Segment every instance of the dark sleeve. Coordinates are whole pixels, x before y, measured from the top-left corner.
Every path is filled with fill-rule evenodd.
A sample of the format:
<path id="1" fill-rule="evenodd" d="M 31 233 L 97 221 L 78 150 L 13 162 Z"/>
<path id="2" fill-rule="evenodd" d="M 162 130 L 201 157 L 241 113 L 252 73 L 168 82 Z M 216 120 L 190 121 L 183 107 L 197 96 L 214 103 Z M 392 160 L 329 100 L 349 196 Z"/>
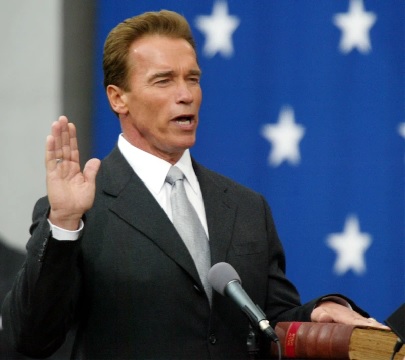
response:
<path id="1" fill-rule="evenodd" d="M 24 261 L 25 257 L 23 253 L 12 248 L 7 246 L 3 241 L 3 239 L 0 239 L 0 304 L 2 304 L 7 293 L 11 289 L 13 281 L 18 271 L 21 267 Z M 0 359 L 23 359 L 26 358 L 13 351 L 6 340 L 4 332 L 2 331 L 1 310 L 0 313 Z"/>
<path id="2" fill-rule="evenodd" d="M 67 333 L 72 325 L 76 306 L 80 290 L 80 275 L 78 263 L 79 241 L 59 241 L 52 238 L 47 217 L 49 209 L 47 199 L 43 198 L 37 202 L 33 214 L 33 224 L 30 229 L 31 237 L 27 245 L 27 253 L 24 265 L 18 274 L 11 290 L 6 296 L 2 310 L 4 332 L 15 349 L 19 352 L 31 357 L 44 358 L 50 356 L 63 344 Z"/>
<path id="3" fill-rule="evenodd" d="M 360 308 L 352 301 L 344 296 L 339 294 L 329 294 L 314 299 L 304 304 L 301 304 L 299 293 L 294 285 L 290 282 L 286 276 L 286 259 L 283 247 L 278 237 L 276 229 L 270 209 L 265 199 L 263 199 L 266 213 L 267 223 L 267 230 L 269 238 L 269 255 L 268 286 L 268 300 L 266 306 L 266 314 L 272 326 L 281 321 L 311 321 L 311 314 L 316 305 L 326 296 L 337 296 L 342 298 L 347 301 L 354 310 L 367 317 L 369 315 Z"/>

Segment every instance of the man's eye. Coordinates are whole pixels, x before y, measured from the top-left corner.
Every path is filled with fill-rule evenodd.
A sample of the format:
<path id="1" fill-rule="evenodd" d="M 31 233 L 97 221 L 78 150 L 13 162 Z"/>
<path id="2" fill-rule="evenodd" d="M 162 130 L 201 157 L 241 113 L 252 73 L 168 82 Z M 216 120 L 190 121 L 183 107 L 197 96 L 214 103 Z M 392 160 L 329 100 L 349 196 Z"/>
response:
<path id="1" fill-rule="evenodd" d="M 161 84 L 163 85 L 169 83 L 170 79 L 162 79 L 157 81 L 156 80 L 156 84 Z"/>
<path id="2" fill-rule="evenodd" d="M 190 81 L 194 83 L 199 83 L 200 82 L 200 78 L 198 77 L 193 77 L 189 78 Z"/>

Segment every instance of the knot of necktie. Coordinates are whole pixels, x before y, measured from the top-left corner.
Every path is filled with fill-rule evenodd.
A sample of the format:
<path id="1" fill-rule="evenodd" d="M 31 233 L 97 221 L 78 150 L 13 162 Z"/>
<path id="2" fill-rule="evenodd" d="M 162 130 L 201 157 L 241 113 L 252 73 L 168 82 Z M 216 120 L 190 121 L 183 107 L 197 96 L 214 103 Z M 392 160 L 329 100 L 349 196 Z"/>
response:
<path id="1" fill-rule="evenodd" d="M 169 171 L 166 177 L 166 182 L 167 182 L 171 185 L 173 185 L 176 181 L 181 180 L 183 180 L 184 176 L 183 172 L 177 167 L 176 166 L 172 166 Z"/>

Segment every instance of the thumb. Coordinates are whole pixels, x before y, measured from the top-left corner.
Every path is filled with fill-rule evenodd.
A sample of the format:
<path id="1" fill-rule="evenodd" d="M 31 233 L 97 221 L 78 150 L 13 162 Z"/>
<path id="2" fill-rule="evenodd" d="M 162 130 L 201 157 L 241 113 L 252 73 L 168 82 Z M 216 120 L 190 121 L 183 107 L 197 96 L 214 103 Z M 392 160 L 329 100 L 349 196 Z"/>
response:
<path id="1" fill-rule="evenodd" d="M 334 322 L 333 321 L 333 319 L 331 315 L 326 311 L 320 307 L 314 309 L 311 315 L 311 320 L 315 322 L 324 323 Z"/>
<path id="2" fill-rule="evenodd" d="M 84 167 L 83 174 L 85 178 L 85 180 L 94 184 L 96 176 L 100 167 L 101 162 L 98 158 L 94 158 L 89 160 L 88 160 Z"/>

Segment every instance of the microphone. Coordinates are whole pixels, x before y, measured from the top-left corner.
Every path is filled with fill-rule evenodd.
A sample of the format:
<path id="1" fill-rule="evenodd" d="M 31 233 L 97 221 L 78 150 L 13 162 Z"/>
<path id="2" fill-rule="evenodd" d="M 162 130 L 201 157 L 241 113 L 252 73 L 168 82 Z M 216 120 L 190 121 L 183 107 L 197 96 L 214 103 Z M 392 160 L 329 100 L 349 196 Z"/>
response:
<path id="1" fill-rule="evenodd" d="M 266 316 L 259 306 L 254 303 L 241 286 L 241 280 L 235 269 L 229 264 L 224 262 L 220 262 L 212 266 L 208 273 L 208 280 L 212 287 L 223 296 L 230 297 L 248 317 L 252 324 L 264 332 L 273 342 L 278 343 L 279 340 L 275 332 L 266 318 Z"/>

